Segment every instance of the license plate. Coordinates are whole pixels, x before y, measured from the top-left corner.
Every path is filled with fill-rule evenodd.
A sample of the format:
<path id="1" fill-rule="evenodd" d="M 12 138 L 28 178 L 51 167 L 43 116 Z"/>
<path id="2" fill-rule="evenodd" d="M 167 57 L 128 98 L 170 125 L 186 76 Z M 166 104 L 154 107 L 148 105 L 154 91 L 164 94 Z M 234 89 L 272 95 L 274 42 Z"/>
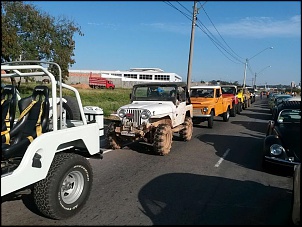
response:
<path id="1" fill-rule="evenodd" d="M 201 115 L 201 110 L 199 109 L 193 109 L 193 115 L 197 115 L 197 116 Z"/>
<path id="2" fill-rule="evenodd" d="M 135 135 L 136 134 L 125 131 L 122 131 L 121 134 L 121 135 L 134 137 Z"/>

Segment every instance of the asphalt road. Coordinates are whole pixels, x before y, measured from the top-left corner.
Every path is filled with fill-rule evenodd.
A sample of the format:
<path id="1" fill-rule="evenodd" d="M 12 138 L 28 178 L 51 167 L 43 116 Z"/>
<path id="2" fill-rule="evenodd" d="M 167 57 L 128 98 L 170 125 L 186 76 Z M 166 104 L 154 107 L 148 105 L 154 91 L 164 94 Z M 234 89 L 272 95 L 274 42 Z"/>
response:
<path id="1" fill-rule="evenodd" d="M 215 117 L 213 129 L 207 128 L 206 121 L 194 127 L 193 137 L 191 141 L 186 142 L 180 141 L 176 133 L 173 140 L 171 152 L 166 156 L 158 156 L 153 154 L 145 144 L 136 143 L 119 150 L 108 150 L 103 142 L 104 156 L 102 160 L 90 159 L 94 173 L 94 182 L 91 194 L 84 208 L 75 216 L 66 220 L 52 220 L 41 216 L 19 199 L 2 201 L 1 208 L 1 225 L 8 225 L 123 225 L 245 225 L 286 225 L 290 223 L 292 187 L 292 172 L 279 168 L 272 172 L 264 172 L 261 167 L 261 153 L 267 122 L 271 117 L 266 105 L 267 99 L 259 99 L 241 114 L 231 118 L 229 122 L 223 122 L 221 117 Z"/>

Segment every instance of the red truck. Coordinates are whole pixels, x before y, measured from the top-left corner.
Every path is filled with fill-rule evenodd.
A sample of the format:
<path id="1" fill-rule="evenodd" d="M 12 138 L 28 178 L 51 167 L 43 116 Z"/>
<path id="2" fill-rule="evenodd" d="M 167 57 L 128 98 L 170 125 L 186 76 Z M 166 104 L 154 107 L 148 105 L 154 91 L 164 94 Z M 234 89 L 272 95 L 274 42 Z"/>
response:
<path id="1" fill-rule="evenodd" d="M 225 97 L 231 97 L 232 99 L 232 108 L 230 112 L 230 115 L 233 117 L 235 117 L 237 113 L 240 114 L 241 112 L 240 104 L 237 95 L 237 86 L 233 85 L 221 85 L 222 92 L 222 96 Z"/>
<path id="2" fill-rule="evenodd" d="M 98 77 L 94 76 L 90 76 L 89 79 L 89 86 L 92 88 L 101 88 L 114 89 L 115 87 L 115 86 L 111 80 L 107 80 L 106 78 L 102 78 L 101 76 Z"/>

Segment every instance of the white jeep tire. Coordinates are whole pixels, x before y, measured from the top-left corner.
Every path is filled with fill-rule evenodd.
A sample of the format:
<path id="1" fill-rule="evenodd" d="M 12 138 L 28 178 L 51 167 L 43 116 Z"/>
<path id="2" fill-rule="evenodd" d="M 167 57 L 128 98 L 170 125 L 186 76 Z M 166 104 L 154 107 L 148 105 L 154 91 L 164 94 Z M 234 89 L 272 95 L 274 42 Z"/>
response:
<path id="1" fill-rule="evenodd" d="M 167 155 L 170 151 L 172 143 L 173 134 L 170 126 L 166 124 L 160 124 L 156 129 L 154 139 L 154 152 L 160 155 Z"/>
<path id="2" fill-rule="evenodd" d="M 193 132 L 193 125 L 192 118 L 187 116 L 186 115 L 185 120 L 183 124 L 185 128 L 179 132 L 180 136 L 184 141 L 188 141 L 191 140 Z"/>
<path id="3" fill-rule="evenodd" d="M 59 220 L 68 218 L 74 215 L 80 211 L 88 199 L 91 190 L 93 179 L 93 175 L 91 165 L 85 157 L 72 153 L 59 153 L 55 155 L 46 178 L 38 182 L 34 185 L 32 194 L 35 205 L 42 214 L 50 218 Z"/>

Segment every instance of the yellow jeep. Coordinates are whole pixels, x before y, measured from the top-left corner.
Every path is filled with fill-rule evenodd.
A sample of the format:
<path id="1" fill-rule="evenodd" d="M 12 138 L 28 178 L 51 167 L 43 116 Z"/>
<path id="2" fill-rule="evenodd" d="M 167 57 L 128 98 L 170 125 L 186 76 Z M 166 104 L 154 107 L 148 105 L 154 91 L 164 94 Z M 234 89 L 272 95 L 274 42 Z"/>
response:
<path id="1" fill-rule="evenodd" d="M 232 109 L 232 97 L 222 97 L 222 91 L 220 86 L 194 86 L 190 88 L 190 96 L 191 102 L 193 106 L 193 124 L 199 124 L 204 121 L 208 121 L 208 128 L 213 128 L 213 121 L 215 116 L 221 116 L 225 122 L 229 121 L 230 113 L 231 108 Z"/>
<path id="2" fill-rule="evenodd" d="M 244 110 L 245 109 L 251 106 L 251 97 L 250 93 L 246 87 L 242 88 L 244 87 L 237 87 L 237 96 L 240 103 L 240 108 Z"/>

